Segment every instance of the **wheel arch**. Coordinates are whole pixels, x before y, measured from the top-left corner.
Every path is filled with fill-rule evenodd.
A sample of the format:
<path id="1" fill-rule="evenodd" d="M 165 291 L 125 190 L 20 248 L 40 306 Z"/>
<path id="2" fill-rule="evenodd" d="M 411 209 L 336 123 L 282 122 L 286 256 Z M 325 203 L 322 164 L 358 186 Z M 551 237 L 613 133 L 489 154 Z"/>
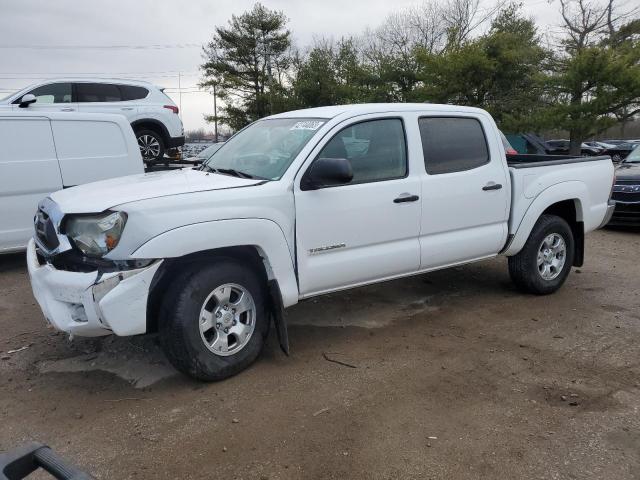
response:
<path id="1" fill-rule="evenodd" d="M 510 244 L 503 254 L 510 256 L 517 254 L 523 247 L 535 224 L 542 215 L 547 214 L 557 215 L 566 220 L 571 227 L 575 242 L 574 266 L 581 266 L 584 258 L 584 208 L 589 198 L 585 183 L 574 181 L 576 182 L 565 182 L 551 186 L 540 193 L 528 207 L 516 231 Z"/>
<path id="2" fill-rule="evenodd" d="M 147 119 L 139 119 L 131 122 L 131 126 L 135 134 L 138 130 L 147 129 L 158 132 L 161 136 L 166 148 L 167 144 L 169 143 L 170 137 L 169 131 L 163 123 L 155 119 L 145 118 Z"/>
<path id="3" fill-rule="evenodd" d="M 188 225 L 165 232 L 151 239 L 139 247 L 130 257 L 135 258 L 152 258 L 163 259 L 167 266 L 154 279 L 150 287 L 151 292 L 147 312 L 157 312 L 158 294 L 162 293 L 175 273 L 189 265 L 222 256 L 231 257 L 254 266 L 268 283 L 270 294 L 280 293 L 279 303 L 283 309 L 298 302 L 298 285 L 292 256 L 285 235 L 277 223 L 266 219 L 230 219 Z M 158 316 L 152 313 L 149 322 L 153 326 L 153 319 Z"/>
<path id="4" fill-rule="evenodd" d="M 196 265 L 208 262 L 214 262 L 218 259 L 225 258 L 230 258 L 248 266 L 259 275 L 266 285 L 269 281 L 271 269 L 268 259 L 264 257 L 259 248 L 252 245 L 216 248 L 195 252 L 179 257 L 165 259 L 160 267 L 156 272 L 150 284 L 147 302 L 147 333 L 157 332 L 158 326 L 158 320 L 160 316 L 160 307 L 163 299 L 175 278 L 186 269 L 190 268 Z"/>
<path id="5" fill-rule="evenodd" d="M 574 239 L 574 257 L 573 266 L 579 267 L 583 265 L 584 261 L 584 223 L 581 214 L 581 205 L 578 199 L 571 199 L 554 203 L 545 209 L 542 215 L 554 215 L 563 218 L 570 226 Z"/>

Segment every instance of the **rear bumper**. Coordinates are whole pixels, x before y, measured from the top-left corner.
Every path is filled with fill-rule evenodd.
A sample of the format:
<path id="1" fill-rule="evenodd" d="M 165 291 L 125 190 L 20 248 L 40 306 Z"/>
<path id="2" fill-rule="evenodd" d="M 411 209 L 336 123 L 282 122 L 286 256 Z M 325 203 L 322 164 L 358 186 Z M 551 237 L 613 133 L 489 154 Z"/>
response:
<path id="1" fill-rule="evenodd" d="M 47 321 L 59 330 L 80 336 L 99 336 L 113 333 L 120 336 L 141 334 L 146 332 L 147 299 L 151 282 L 162 261 L 158 261 L 142 269 L 100 274 L 96 271 L 88 273 L 58 270 L 48 263 L 40 263 L 34 241 L 30 239 L 27 249 L 27 264 L 33 293 Z"/>
<path id="2" fill-rule="evenodd" d="M 169 148 L 173 148 L 178 147 L 184 145 L 185 141 L 185 137 L 183 136 L 179 136 L 181 137 L 169 137 L 167 143 L 166 147 Z"/>
<path id="3" fill-rule="evenodd" d="M 604 219 L 598 228 L 602 228 L 603 227 L 609 223 L 614 213 L 616 205 L 615 201 L 611 200 L 609 200 L 607 206 Z"/>

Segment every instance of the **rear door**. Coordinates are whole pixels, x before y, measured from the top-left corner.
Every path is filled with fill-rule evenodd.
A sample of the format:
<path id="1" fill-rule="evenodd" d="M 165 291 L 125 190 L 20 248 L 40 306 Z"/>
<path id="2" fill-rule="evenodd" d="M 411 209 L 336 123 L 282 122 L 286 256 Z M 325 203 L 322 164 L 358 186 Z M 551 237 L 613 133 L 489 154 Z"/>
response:
<path id="1" fill-rule="evenodd" d="M 137 114 L 138 108 L 137 102 L 127 99 L 131 97 L 130 89 L 126 86 L 122 86 L 115 84 L 103 83 L 79 82 L 75 84 L 76 99 L 78 103 L 78 107 L 81 112 L 98 113 L 107 113 L 124 115 L 130 119 Z"/>
<path id="2" fill-rule="evenodd" d="M 38 207 L 38 202 L 52 192 L 63 188 L 49 119 L 39 117 L 0 117 L 0 206 L 0 251 L 24 248 L 33 234 L 33 219 Z"/>
<path id="3" fill-rule="evenodd" d="M 419 172 L 410 166 L 403 118 L 391 115 L 364 116 L 356 122 L 349 120 L 334 128 L 314 151 L 311 158 L 347 158 L 351 163 L 355 177 L 349 184 L 304 191 L 300 189 L 300 180 L 313 162 L 308 162 L 298 175 L 295 183 L 296 241 L 300 293 L 305 296 L 371 282 L 417 271 L 419 264 L 419 246 L 418 241 L 420 214 L 419 190 L 420 182 Z"/>
<path id="4" fill-rule="evenodd" d="M 487 257 L 496 254 L 503 246 L 507 238 L 510 197 L 510 186 L 508 174 L 494 123 L 484 116 L 422 116 L 418 121 L 423 150 L 426 173 L 422 181 L 422 211 L 420 240 L 421 260 L 421 269 L 430 269 Z"/>
<path id="5" fill-rule="evenodd" d="M 55 111 L 70 112 L 77 111 L 78 106 L 73 97 L 72 84 L 68 82 L 57 82 L 37 87 L 24 94 L 33 94 L 36 98 L 36 102 L 28 106 L 25 110 L 39 112 L 50 112 Z M 13 102 L 13 106 L 14 110 L 20 110 L 19 105 L 22 96 Z"/>

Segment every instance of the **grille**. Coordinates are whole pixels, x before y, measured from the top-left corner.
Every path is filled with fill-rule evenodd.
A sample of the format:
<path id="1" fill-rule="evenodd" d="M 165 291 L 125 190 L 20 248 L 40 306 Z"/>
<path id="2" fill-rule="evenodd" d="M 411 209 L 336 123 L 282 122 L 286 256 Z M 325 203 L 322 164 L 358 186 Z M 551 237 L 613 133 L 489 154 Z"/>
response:
<path id="1" fill-rule="evenodd" d="M 614 185 L 612 196 L 612 199 L 621 202 L 629 203 L 640 202 L 640 184 L 621 184 L 623 183 Z"/>
<path id="2" fill-rule="evenodd" d="M 50 251 L 55 249 L 59 246 L 59 242 L 53 222 L 43 210 L 38 210 L 35 219 L 35 234 L 40 244 L 46 249 Z"/>

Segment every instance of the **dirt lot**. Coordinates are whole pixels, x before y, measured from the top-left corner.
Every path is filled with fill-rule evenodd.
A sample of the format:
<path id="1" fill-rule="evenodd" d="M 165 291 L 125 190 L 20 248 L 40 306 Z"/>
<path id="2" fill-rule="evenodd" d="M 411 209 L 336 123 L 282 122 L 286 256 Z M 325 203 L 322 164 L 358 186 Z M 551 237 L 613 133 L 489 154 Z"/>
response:
<path id="1" fill-rule="evenodd" d="M 47 329 L 31 294 L 22 256 L 0 257 L 0 451 L 34 439 L 45 442 L 101 479 L 141 478 L 344 479 L 482 478 L 501 479 L 636 479 L 640 477 L 640 295 L 640 232 L 605 230 L 589 236 L 586 266 L 573 272 L 563 290 L 550 297 L 534 297 L 516 293 L 509 281 L 504 258 L 307 301 L 290 310 L 292 357 L 283 357 L 272 338 L 260 360 L 249 370 L 225 382 L 203 385 L 176 374 L 166 363 L 152 338 L 73 340 Z M 329 362 L 325 356 L 356 368 Z"/>

